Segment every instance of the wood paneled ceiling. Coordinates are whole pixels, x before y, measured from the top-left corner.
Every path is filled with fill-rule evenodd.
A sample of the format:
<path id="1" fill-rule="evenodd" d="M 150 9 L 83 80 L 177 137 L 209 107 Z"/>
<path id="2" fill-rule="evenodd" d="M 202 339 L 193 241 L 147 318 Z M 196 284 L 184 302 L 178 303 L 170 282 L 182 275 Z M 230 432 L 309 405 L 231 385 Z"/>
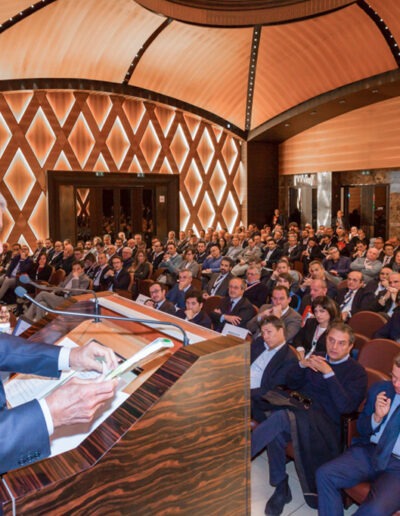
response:
<path id="1" fill-rule="evenodd" d="M 281 2 L 274 0 L 202 0 L 198 2 L 179 0 L 43 0 L 36 2 L 21 0 L 4 0 L 0 5 L 0 90 L 40 88 L 78 88 L 122 92 L 183 108 L 223 125 L 242 137 L 250 139 L 281 141 L 309 127 L 355 108 L 400 95 L 400 3 L 396 0 L 285 0 Z"/>

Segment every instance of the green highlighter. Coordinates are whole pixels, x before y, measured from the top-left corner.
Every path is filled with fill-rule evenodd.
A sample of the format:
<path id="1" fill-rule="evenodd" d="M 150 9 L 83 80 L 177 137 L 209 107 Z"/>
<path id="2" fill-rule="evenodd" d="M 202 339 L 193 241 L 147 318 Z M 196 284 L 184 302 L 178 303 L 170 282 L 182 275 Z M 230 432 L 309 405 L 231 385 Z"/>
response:
<path id="1" fill-rule="evenodd" d="M 128 371 L 130 371 L 134 366 L 137 363 L 148 356 L 161 350 L 167 348 L 172 348 L 174 345 L 170 339 L 166 338 L 158 338 L 154 340 L 154 341 L 147 345 L 129 358 L 107 374 L 105 378 L 106 380 L 116 378 L 121 376 Z"/>

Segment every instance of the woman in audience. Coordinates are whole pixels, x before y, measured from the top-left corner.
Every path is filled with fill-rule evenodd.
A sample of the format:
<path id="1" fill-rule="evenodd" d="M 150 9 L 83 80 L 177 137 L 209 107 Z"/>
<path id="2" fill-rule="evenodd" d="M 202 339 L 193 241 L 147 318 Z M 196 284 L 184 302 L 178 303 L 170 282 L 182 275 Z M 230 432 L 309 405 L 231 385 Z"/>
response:
<path id="1" fill-rule="evenodd" d="M 293 343 L 297 350 L 303 358 L 309 356 L 315 352 L 326 352 L 326 330 L 332 322 L 340 320 L 339 311 L 337 305 L 332 299 L 327 296 L 319 296 L 314 299 L 311 306 L 313 317 L 307 319 L 304 325 L 295 337 Z"/>
<path id="2" fill-rule="evenodd" d="M 48 264 L 48 258 L 46 253 L 40 253 L 34 267 L 29 275 L 31 279 L 37 282 L 48 282 L 53 271 L 54 270 L 52 266 Z"/>
<path id="3" fill-rule="evenodd" d="M 136 255 L 134 261 L 131 272 L 133 272 L 135 280 L 141 280 L 148 279 L 151 273 L 151 264 L 147 261 L 147 257 L 145 251 L 139 250 Z"/>
<path id="4" fill-rule="evenodd" d="M 190 248 L 188 249 L 187 249 L 183 256 L 184 259 L 179 267 L 179 271 L 188 270 L 192 272 L 192 276 L 193 278 L 197 278 L 200 270 L 200 266 L 195 260 L 195 256 L 194 251 Z"/>
<path id="5" fill-rule="evenodd" d="M 391 267 L 394 272 L 400 272 L 400 249 L 398 249 L 394 254 L 393 261 Z"/>
<path id="6" fill-rule="evenodd" d="M 228 245 L 226 240 L 224 237 L 220 237 L 218 240 L 218 244 L 220 248 L 222 256 L 223 255 L 225 255 L 228 249 Z"/>

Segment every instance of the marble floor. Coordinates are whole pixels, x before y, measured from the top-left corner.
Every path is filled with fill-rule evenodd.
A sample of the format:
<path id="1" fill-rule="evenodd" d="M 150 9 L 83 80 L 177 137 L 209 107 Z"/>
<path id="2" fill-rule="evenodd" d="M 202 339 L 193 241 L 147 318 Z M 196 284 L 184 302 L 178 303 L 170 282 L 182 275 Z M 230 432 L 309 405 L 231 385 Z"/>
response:
<path id="1" fill-rule="evenodd" d="M 251 468 L 251 495 L 252 499 L 251 510 L 251 516 L 263 516 L 266 502 L 275 489 L 269 485 L 269 480 L 266 451 L 257 457 L 252 463 Z M 289 483 L 292 494 L 292 501 L 285 506 L 282 516 L 287 516 L 291 515 L 300 516 L 317 516 L 318 512 L 307 506 L 304 500 L 294 465 L 294 461 L 287 464 L 287 472 L 289 476 Z M 345 516 L 351 516 L 356 510 L 357 506 L 353 505 L 345 511 Z"/>

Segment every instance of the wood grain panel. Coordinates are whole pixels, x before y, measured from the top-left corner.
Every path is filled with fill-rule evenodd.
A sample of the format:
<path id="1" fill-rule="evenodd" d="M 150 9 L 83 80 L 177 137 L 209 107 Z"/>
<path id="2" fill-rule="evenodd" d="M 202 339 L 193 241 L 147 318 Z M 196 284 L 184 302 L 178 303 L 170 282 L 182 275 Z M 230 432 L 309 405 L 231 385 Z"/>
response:
<path id="1" fill-rule="evenodd" d="M 153 43 L 139 63 L 131 79 L 130 84 L 159 92 L 202 107 L 232 122 L 240 128 L 244 128 L 249 59 L 251 47 L 252 29 L 215 29 L 190 26 L 177 22 L 172 22 Z"/>
<path id="2" fill-rule="evenodd" d="M 399 167 L 400 161 L 400 128 L 398 122 L 400 115 L 400 97 L 392 99 L 350 112 L 318 125 L 288 140 L 280 145 L 280 174 L 296 174 L 308 172 L 329 171 L 341 171 L 367 169 Z"/>
<path id="3" fill-rule="evenodd" d="M 1 35 L 2 50 L 0 54 L 0 79 L 51 77 L 88 78 L 107 81 L 122 82 L 132 60 L 143 43 L 164 20 L 128 0 L 113 2 L 106 0 L 87 0 L 80 2 L 73 0 L 66 0 L 52 4 L 22 21 Z"/>
<path id="4" fill-rule="evenodd" d="M 370 18 L 358 6 L 354 5 L 325 16 L 300 22 L 272 27 L 263 27 L 259 48 L 253 112 L 252 127 L 256 127 L 265 121 L 302 102 L 318 95 L 369 76 L 397 68 L 395 61 L 384 39 Z"/>

